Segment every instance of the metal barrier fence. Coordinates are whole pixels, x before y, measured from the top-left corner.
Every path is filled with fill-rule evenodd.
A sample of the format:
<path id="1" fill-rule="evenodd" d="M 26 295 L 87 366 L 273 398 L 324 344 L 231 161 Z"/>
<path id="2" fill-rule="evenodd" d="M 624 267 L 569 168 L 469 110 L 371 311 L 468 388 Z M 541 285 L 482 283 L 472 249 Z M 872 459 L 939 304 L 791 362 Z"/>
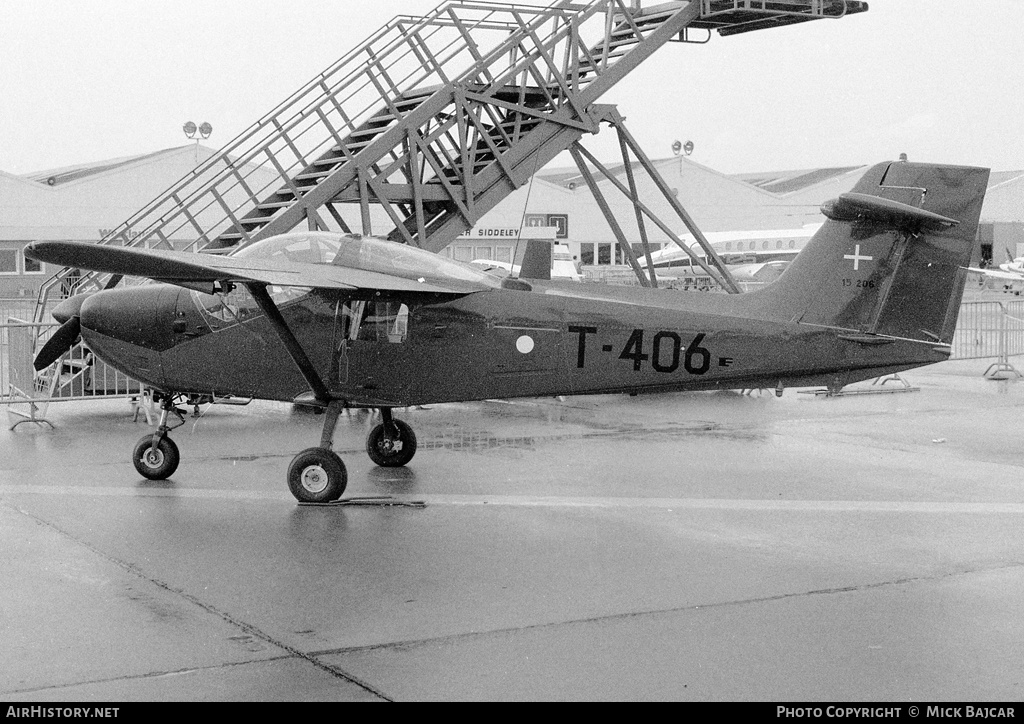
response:
<path id="1" fill-rule="evenodd" d="M 9 317 L 6 324 L 0 324 L 0 404 L 8 404 L 8 414 L 21 419 L 13 425 L 28 421 L 44 422 L 48 403 L 59 401 L 110 398 L 145 398 L 145 392 L 141 383 L 119 372 L 98 359 L 80 342 L 49 367 L 37 373 L 33 366 L 34 354 L 60 325 L 55 323 L 34 323 Z"/>
<path id="2" fill-rule="evenodd" d="M 11 318 L 26 320 L 32 320 L 35 313 L 36 305 L 36 299 L 34 296 L 30 298 L 0 298 L 0 325 Z"/>
<path id="3" fill-rule="evenodd" d="M 961 304 L 952 344 L 952 359 L 967 359 L 999 356 L 1003 350 L 1005 339 L 1002 333 L 1006 316 L 1004 305 L 1000 302 L 987 301 Z"/>
<path id="4" fill-rule="evenodd" d="M 997 358 L 997 362 L 990 366 L 985 375 L 990 377 L 1004 372 L 1018 378 L 1022 375 L 1009 363 L 1009 356 L 1024 354 L 1024 301 L 1000 302 L 996 301 L 967 302 L 961 305 L 956 329 L 952 343 L 952 359 Z"/>

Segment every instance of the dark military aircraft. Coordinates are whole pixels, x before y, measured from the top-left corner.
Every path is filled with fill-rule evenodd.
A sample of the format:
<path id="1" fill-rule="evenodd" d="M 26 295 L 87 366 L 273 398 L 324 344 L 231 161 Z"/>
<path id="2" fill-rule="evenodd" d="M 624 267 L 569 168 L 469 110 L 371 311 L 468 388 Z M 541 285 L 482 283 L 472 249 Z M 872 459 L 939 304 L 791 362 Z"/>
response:
<path id="1" fill-rule="evenodd" d="M 227 256 L 55 242 L 33 242 L 25 254 L 39 261 L 121 275 L 147 277 L 162 283 L 110 289 L 64 302 L 55 315 L 65 324 L 38 355 L 37 366 L 53 363 L 79 335 L 99 358 L 155 389 L 162 404 L 160 427 L 135 445 L 134 465 L 147 479 L 165 479 L 175 472 L 180 458 L 166 422 L 181 395 L 240 396 L 311 404 L 327 411 L 320 444 L 299 453 L 288 468 L 288 486 L 300 502 L 325 502 L 340 498 L 348 482 L 345 466 L 331 448 L 338 415 L 346 407 L 379 408 L 383 421 L 369 433 L 366 448 L 373 462 L 383 466 L 405 466 L 417 451 L 412 427 L 392 415 L 392 408 L 433 403 L 513 397 L 753 388 L 824 385 L 831 388 L 948 359 L 989 173 L 988 169 L 895 162 L 875 165 L 852 190 L 823 205 L 826 222 L 777 281 L 757 291 L 732 295 L 548 281 L 501 279 L 426 251 L 380 239 L 323 232 L 295 232 L 254 242 Z"/>

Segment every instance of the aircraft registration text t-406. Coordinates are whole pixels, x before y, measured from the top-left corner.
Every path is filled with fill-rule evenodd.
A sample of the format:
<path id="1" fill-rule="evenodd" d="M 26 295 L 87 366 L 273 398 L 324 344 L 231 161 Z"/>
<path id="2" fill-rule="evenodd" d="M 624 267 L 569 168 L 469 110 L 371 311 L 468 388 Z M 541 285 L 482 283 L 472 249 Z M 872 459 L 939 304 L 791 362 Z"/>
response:
<path id="1" fill-rule="evenodd" d="M 710 369 L 713 357 L 711 351 L 702 345 L 707 333 L 698 333 L 684 349 L 682 336 L 675 331 L 661 330 L 654 333 L 649 347 L 645 347 L 645 329 L 633 329 L 618 355 L 618 359 L 633 361 L 633 371 L 640 371 L 647 361 L 656 372 L 673 373 L 682 365 L 687 372 L 694 375 L 703 375 Z M 568 332 L 578 334 L 577 368 L 584 368 L 586 363 L 587 345 L 587 334 L 598 334 L 598 328 L 593 326 L 569 325 Z M 730 367 L 734 360 L 730 357 L 719 357 L 718 366 Z M 601 345 L 601 351 L 606 353 L 615 352 L 615 345 L 606 343 Z"/>

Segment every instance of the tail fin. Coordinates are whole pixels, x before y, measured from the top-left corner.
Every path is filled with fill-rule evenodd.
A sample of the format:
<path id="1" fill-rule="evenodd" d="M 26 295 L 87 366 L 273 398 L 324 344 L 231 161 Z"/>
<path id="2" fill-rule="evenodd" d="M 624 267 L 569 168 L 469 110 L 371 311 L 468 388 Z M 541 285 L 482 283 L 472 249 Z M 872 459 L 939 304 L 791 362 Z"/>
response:
<path id="1" fill-rule="evenodd" d="M 526 240 L 526 245 L 520 268 L 519 279 L 550 280 L 552 263 L 552 242 L 546 240 L 530 238 Z"/>
<path id="2" fill-rule="evenodd" d="M 863 334 L 949 344 L 952 338 L 989 175 L 989 169 L 896 162 L 875 165 L 860 180 L 853 191 L 823 205 L 822 210 L 828 219 L 777 281 L 757 294 L 772 317 Z"/>

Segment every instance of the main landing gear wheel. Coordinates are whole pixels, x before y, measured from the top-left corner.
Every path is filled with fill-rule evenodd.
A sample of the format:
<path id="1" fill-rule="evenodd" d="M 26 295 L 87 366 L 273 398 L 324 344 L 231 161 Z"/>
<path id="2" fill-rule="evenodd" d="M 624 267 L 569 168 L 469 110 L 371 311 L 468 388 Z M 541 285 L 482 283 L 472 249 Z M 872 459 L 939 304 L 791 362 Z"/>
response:
<path id="1" fill-rule="evenodd" d="M 417 447 L 416 437 L 411 427 L 401 420 L 395 419 L 390 420 L 391 433 L 386 432 L 390 421 L 386 421 L 374 427 L 368 435 L 366 446 L 367 453 L 373 462 L 382 467 L 400 467 L 405 465 L 414 457 Z"/>
<path id="2" fill-rule="evenodd" d="M 339 456 L 332 451 L 321 447 L 307 449 L 299 453 L 290 464 L 288 472 L 288 484 L 292 493 L 299 502 L 314 503 L 324 503 L 334 501 L 341 497 L 347 485 L 347 471 Z"/>
<path id="3" fill-rule="evenodd" d="M 177 468 L 180 461 L 180 456 L 178 448 L 172 439 L 166 436 L 161 436 L 155 448 L 153 444 L 153 435 L 149 434 L 142 437 L 136 444 L 133 454 L 133 463 L 138 473 L 149 480 L 164 480 L 171 476 Z"/>

